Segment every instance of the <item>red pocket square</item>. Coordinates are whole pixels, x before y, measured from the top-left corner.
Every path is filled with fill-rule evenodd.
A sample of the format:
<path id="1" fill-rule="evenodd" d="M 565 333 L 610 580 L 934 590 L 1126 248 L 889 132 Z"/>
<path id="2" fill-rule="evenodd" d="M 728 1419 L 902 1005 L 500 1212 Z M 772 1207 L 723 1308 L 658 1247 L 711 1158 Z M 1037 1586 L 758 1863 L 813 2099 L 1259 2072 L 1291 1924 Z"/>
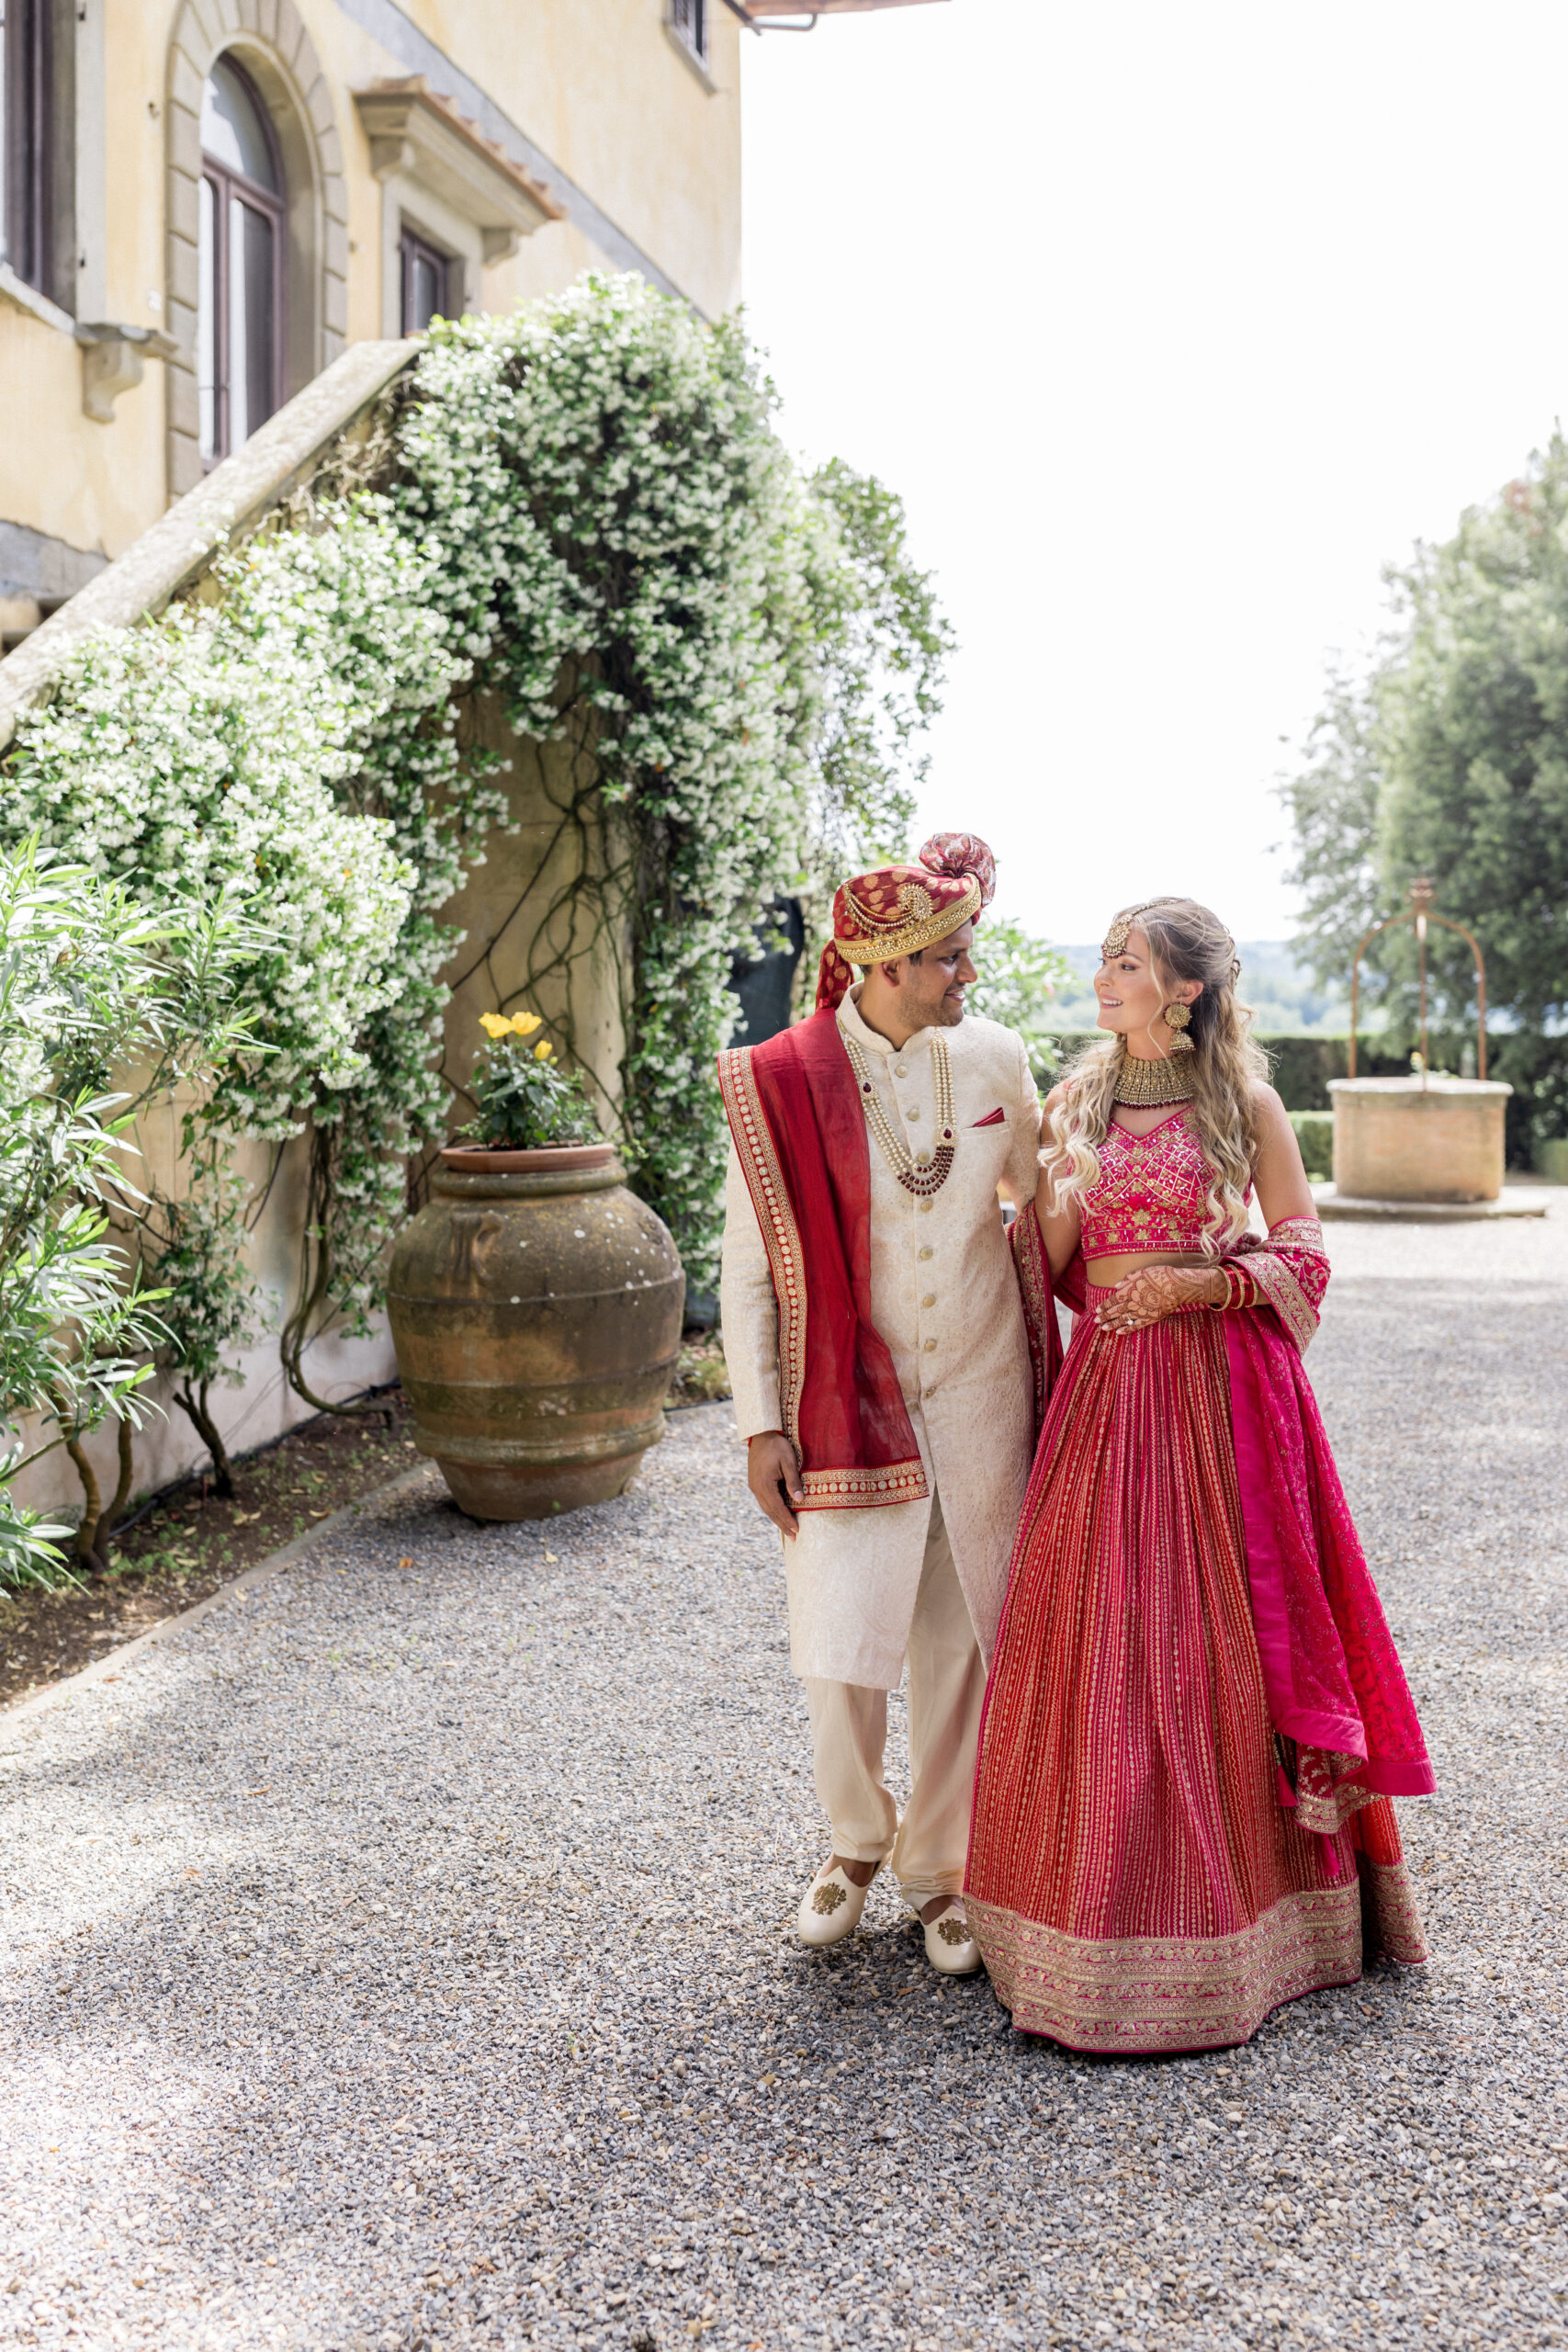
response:
<path id="1" fill-rule="evenodd" d="M 990 1113 L 972 1124 L 976 1127 L 987 1127 L 1004 1123 L 1005 1112 L 1003 1106 L 998 1106 Z"/>

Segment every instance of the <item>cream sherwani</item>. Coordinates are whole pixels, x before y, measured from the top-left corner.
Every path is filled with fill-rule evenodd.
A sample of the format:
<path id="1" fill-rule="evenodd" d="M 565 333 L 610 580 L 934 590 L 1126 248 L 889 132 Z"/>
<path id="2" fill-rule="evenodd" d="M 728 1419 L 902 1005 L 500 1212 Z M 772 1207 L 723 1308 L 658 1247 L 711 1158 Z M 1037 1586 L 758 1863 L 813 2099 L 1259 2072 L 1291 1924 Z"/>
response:
<path id="1" fill-rule="evenodd" d="M 921 1031 L 897 1051 L 861 1019 L 857 986 L 840 1006 L 839 1023 L 863 1048 L 886 1113 L 915 1150 L 932 1147 L 937 1121 L 931 1040 L 940 1034 L 949 1052 L 957 1146 L 949 1178 L 936 1193 L 919 1201 L 898 1183 L 874 1135 L 869 1134 L 871 1318 L 890 1351 L 976 1636 L 988 1661 L 1032 1453 L 1032 1388 L 1025 1325 L 997 1193 L 1003 1184 L 1021 1204 L 1035 1187 L 1041 1109 L 1021 1039 L 998 1023 L 968 1014 L 956 1028 Z M 886 1691 L 900 1683 L 926 1558 L 932 1504 L 927 1498 L 870 1509 L 804 1511 L 796 1538 L 784 1542 L 793 1670 L 799 1676 Z M 740 1436 L 782 1428 L 777 1311 L 765 1247 L 734 1144 L 730 1146 L 722 1283 L 723 1337 Z"/>

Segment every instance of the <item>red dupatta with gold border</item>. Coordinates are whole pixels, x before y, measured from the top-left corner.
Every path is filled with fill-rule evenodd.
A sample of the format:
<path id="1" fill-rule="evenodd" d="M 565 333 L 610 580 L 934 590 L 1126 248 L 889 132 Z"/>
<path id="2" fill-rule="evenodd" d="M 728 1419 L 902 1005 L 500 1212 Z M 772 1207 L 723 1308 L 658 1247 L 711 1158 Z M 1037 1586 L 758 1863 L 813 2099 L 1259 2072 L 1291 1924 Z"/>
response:
<path id="1" fill-rule="evenodd" d="M 755 1046 L 732 1048 L 718 1057 L 718 1080 L 728 1122 L 767 1250 L 778 1309 L 781 1409 L 784 1430 L 800 1460 L 805 1510 L 858 1510 L 924 1498 L 929 1486 L 891 1354 L 870 1316 L 870 1167 L 865 1116 L 833 1008 L 829 1007 Z"/>

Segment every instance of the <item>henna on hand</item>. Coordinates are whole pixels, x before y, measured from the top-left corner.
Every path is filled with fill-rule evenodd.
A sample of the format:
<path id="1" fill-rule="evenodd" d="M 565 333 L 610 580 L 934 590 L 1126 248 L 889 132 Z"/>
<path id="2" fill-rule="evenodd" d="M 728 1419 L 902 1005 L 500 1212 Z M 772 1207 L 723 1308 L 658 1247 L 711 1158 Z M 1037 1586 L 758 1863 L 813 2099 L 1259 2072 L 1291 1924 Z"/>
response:
<path id="1" fill-rule="evenodd" d="M 1224 1270 L 1217 1266 L 1190 1267 L 1153 1266 L 1140 1269 L 1114 1286 L 1097 1309 L 1097 1322 L 1103 1328 L 1116 1332 L 1138 1330 L 1174 1314 L 1207 1307 L 1222 1308 L 1228 1303 L 1229 1290 Z"/>

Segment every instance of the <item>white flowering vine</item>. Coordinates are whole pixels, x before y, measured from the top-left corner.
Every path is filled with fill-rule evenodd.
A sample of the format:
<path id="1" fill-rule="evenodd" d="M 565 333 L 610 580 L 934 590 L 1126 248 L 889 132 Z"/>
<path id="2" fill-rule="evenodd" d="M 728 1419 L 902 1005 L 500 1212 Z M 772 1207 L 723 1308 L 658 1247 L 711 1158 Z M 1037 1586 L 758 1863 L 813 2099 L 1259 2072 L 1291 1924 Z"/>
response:
<path id="1" fill-rule="evenodd" d="M 376 491 L 327 502 L 220 559 L 200 600 L 81 647 L 0 773 L 0 838 L 40 837 L 154 905 L 169 894 L 243 899 L 248 942 L 232 978 L 247 1043 L 211 1075 L 189 1137 L 208 1191 L 151 1232 L 171 1295 L 162 1309 L 194 1409 L 251 1329 L 235 1274 L 242 1204 L 222 1171 L 233 1138 L 314 1133 L 306 1274 L 282 1334 L 291 1378 L 309 1396 L 301 1358 L 311 1335 L 333 1318 L 362 1326 L 404 1203 L 408 1156 L 454 1123 L 438 1061 L 442 967 L 456 936 L 439 917 L 505 808 L 485 760 L 457 746 L 457 697 L 480 685 L 499 690 L 518 732 L 592 743 L 581 821 L 621 809 L 634 853 L 601 888 L 604 922 L 630 922 L 625 1067 L 598 1077 L 601 1101 L 615 1096 L 637 1182 L 672 1227 L 694 1281 L 712 1283 L 723 1153 L 713 1061 L 734 1023 L 729 971 L 777 894 L 820 888 L 827 846 L 893 848 L 908 821 L 907 744 L 931 711 L 946 637 L 925 581 L 907 564 L 897 501 L 841 467 L 805 479 L 773 430 L 771 393 L 735 322 L 712 327 L 631 278 L 592 278 L 514 314 L 437 328 L 398 391 L 389 458 Z"/>

